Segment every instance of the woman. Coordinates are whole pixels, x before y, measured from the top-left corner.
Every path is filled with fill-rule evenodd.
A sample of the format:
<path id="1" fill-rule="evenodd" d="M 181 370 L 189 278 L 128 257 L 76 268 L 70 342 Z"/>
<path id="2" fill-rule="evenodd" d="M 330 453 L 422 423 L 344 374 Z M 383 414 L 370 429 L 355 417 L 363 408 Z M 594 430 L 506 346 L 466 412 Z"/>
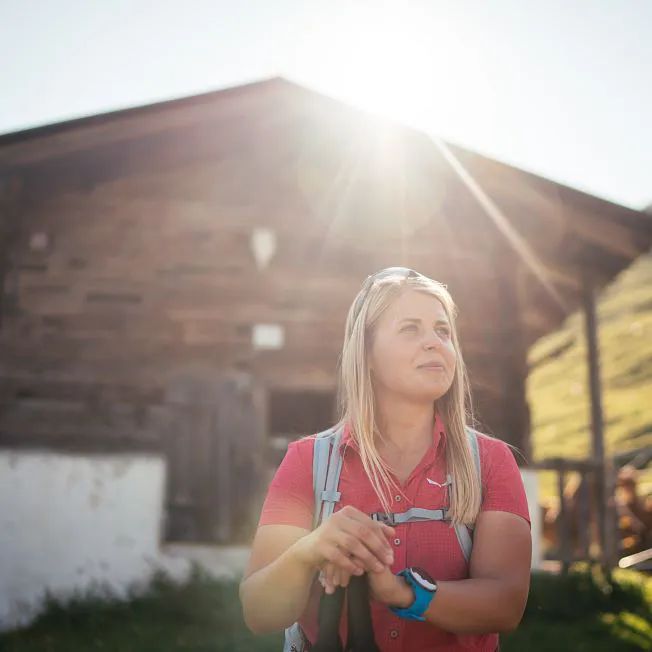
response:
<path id="1" fill-rule="evenodd" d="M 339 484 L 340 500 L 333 515 L 311 532 L 314 504 L 312 473 L 313 436 L 292 442 L 269 488 L 240 592 L 245 620 L 250 630 L 260 633 L 283 629 L 298 620 L 307 640 L 314 643 L 317 637 L 317 611 L 321 594 L 347 585 L 352 574 L 368 573 L 374 636 L 382 651 L 478 650 L 494 652 L 498 645 L 498 632 L 514 630 L 523 615 L 529 587 L 531 551 L 530 522 L 522 480 L 510 448 L 500 440 L 478 433 L 481 473 L 480 483 L 465 429 L 470 402 L 467 377 L 455 326 L 456 307 L 444 285 L 406 268 L 389 268 L 368 277 L 348 313 L 340 372 L 340 396 L 344 431 L 341 444 L 343 462 Z M 439 521 L 409 522 L 391 526 L 370 517 L 375 512 L 400 513 L 411 507 L 437 508 L 446 506 L 453 523 L 474 524 L 472 554 L 467 564 L 451 523 Z M 437 590 L 425 599 L 401 571 L 411 566 L 422 569 Z M 347 622 L 341 619 L 341 640 L 346 640 Z"/>

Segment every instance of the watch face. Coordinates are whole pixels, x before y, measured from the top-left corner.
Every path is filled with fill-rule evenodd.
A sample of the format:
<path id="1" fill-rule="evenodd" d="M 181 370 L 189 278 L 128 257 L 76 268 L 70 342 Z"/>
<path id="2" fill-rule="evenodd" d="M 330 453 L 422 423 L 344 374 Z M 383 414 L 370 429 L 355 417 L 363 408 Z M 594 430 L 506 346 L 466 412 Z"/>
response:
<path id="1" fill-rule="evenodd" d="M 436 591 L 437 587 L 436 581 L 422 568 L 413 566 L 409 568 L 410 573 L 416 582 L 425 589 L 432 592 Z"/>

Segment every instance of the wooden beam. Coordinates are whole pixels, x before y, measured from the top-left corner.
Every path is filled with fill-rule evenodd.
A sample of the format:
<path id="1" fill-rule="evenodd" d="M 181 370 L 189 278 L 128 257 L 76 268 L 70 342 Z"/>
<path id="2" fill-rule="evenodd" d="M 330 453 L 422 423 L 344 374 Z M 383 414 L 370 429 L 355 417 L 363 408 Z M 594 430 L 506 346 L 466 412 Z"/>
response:
<path id="1" fill-rule="evenodd" d="M 614 506 L 615 496 L 610 491 L 608 477 L 610 470 L 605 463 L 604 440 L 604 423 L 600 369 L 599 345 L 595 293 L 591 279 L 585 276 L 583 280 L 584 286 L 583 298 L 585 318 L 585 332 L 587 343 L 587 360 L 591 415 L 592 453 L 596 468 L 596 492 L 599 539 L 603 564 L 608 571 L 616 565 L 615 554 L 615 525 Z"/>
<path id="2" fill-rule="evenodd" d="M 549 241 L 555 248 L 566 240 L 575 236 L 595 248 L 610 252 L 631 260 L 647 249 L 652 242 L 652 219 L 643 213 L 620 206 L 461 148 L 451 147 L 474 177 L 520 227 L 528 240 L 527 230 L 535 234 L 540 233 L 542 223 L 552 231 L 547 237 L 534 239 Z M 538 248 L 545 246 L 545 242 L 538 242 Z"/>
<path id="3" fill-rule="evenodd" d="M 631 229 L 618 223 L 592 216 L 585 216 L 582 211 L 573 211 L 572 217 L 568 219 L 569 236 L 575 235 L 595 247 L 601 248 L 618 256 L 633 260 L 649 247 L 652 236 L 644 237 Z"/>

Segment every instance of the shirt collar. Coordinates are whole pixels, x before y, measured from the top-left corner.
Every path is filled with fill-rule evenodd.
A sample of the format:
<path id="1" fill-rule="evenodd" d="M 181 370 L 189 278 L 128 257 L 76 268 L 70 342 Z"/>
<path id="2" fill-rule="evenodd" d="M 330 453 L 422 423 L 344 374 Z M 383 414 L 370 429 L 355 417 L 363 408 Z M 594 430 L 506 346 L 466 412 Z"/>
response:
<path id="1" fill-rule="evenodd" d="M 433 434 L 432 445 L 428 450 L 423 461 L 426 465 L 434 461 L 434 459 L 438 448 L 441 443 L 445 442 L 446 438 L 446 431 L 442 420 L 439 414 L 437 414 L 433 428 Z M 351 431 L 350 424 L 346 423 L 344 429 L 340 443 L 340 452 L 343 454 L 348 446 L 360 454 L 360 449 L 358 444 Z"/>

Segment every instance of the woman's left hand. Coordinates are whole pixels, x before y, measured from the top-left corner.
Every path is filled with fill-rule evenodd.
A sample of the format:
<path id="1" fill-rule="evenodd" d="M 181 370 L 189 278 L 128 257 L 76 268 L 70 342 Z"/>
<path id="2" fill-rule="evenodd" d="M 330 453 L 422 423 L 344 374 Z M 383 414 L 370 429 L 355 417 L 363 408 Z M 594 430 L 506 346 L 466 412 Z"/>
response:
<path id="1" fill-rule="evenodd" d="M 371 598 L 387 605 L 394 606 L 409 606 L 414 599 L 412 590 L 402 578 L 394 574 L 390 567 L 384 567 L 383 571 L 372 571 L 367 573 Z"/>

